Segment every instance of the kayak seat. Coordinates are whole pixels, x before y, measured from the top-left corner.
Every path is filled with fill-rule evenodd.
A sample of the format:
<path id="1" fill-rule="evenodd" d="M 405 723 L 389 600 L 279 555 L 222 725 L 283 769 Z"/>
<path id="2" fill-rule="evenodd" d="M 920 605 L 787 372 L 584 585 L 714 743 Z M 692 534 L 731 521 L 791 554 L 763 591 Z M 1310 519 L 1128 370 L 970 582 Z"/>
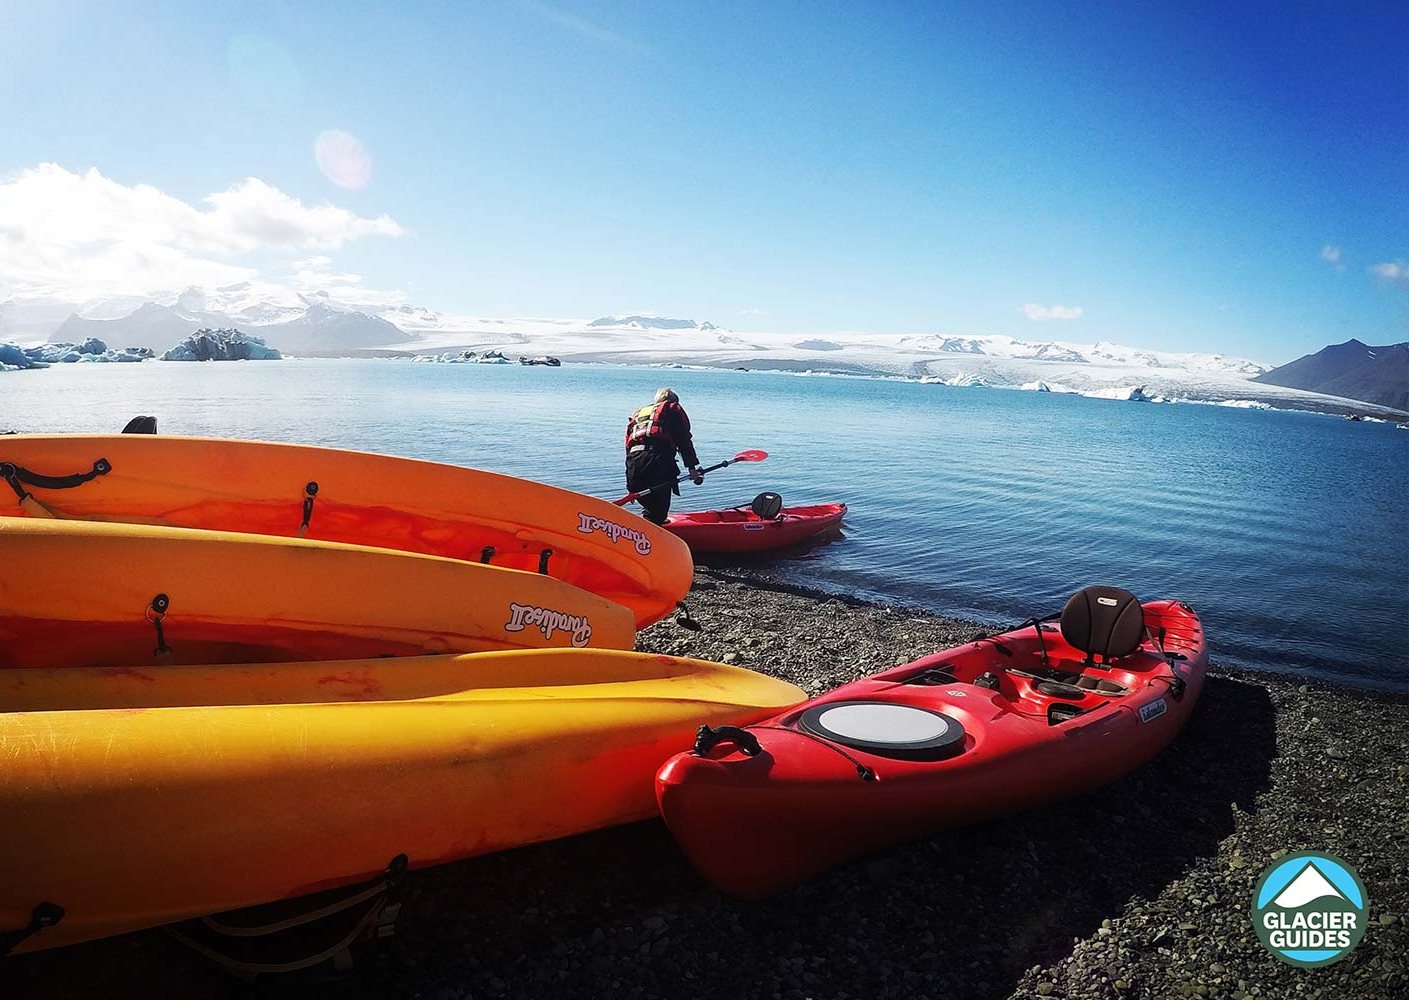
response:
<path id="1" fill-rule="evenodd" d="M 778 493 L 765 491 L 757 495 L 750 504 L 750 509 L 761 519 L 767 521 L 780 519 L 784 499 Z"/>
<path id="2" fill-rule="evenodd" d="M 1063 639 L 1071 646 L 1086 655 L 1085 665 L 1106 664 L 1139 650 L 1145 634 L 1144 612 L 1138 599 L 1129 591 L 1114 587 L 1092 586 L 1079 591 L 1064 606 L 1060 619 L 1060 629 Z"/>

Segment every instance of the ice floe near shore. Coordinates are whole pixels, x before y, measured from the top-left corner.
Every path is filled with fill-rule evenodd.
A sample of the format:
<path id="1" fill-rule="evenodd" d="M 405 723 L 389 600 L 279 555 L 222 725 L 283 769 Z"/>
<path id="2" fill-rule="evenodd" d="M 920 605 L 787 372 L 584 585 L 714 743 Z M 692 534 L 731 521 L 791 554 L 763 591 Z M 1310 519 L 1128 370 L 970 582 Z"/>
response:
<path id="1" fill-rule="evenodd" d="M 923 384 L 940 384 L 958 388 L 991 387 L 990 383 L 982 376 L 971 373 L 966 373 L 950 377 L 936 376 L 924 376 L 919 381 Z"/>
<path id="2" fill-rule="evenodd" d="M 1140 386 L 1113 387 L 1083 391 L 1078 393 L 1088 398 L 1141 402 L 1151 402 L 1164 397 L 1152 397 L 1147 393 L 1145 384 Z"/>
<path id="3" fill-rule="evenodd" d="M 496 350 L 489 350 L 482 354 L 469 350 L 465 351 L 423 355 L 419 354 L 414 356 L 410 360 L 417 363 L 463 364 L 513 364 L 512 360 L 501 352 Z"/>
<path id="4" fill-rule="evenodd" d="M 55 364 L 72 363 L 104 363 L 141 362 L 154 357 L 152 350 L 135 346 L 112 351 L 101 339 L 89 338 L 80 343 L 60 343 L 44 344 L 23 348 L 10 344 L 0 344 L 0 370 L 14 370 L 42 368 Z"/>

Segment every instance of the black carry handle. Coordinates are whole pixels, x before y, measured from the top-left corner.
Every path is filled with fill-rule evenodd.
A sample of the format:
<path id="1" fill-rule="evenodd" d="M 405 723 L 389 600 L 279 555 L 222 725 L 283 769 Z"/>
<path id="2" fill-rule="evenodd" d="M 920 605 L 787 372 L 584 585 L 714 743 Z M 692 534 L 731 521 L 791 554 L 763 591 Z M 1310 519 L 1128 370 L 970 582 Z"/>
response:
<path id="1" fill-rule="evenodd" d="M 43 930 L 57 925 L 65 915 L 64 908 L 51 902 L 41 902 L 32 910 L 30 922 L 24 927 L 8 931 L 0 932 L 0 957 L 6 956 L 16 947 L 29 937 Z"/>
<path id="2" fill-rule="evenodd" d="M 697 756 L 705 756 L 721 742 L 731 742 L 747 757 L 757 756 L 762 750 L 761 745 L 756 737 L 744 728 L 726 725 L 715 728 L 708 725 L 701 725 L 697 731 L 693 754 Z"/>
<path id="3" fill-rule="evenodd" d="M 103 457 L 93 463 L 92 469 L 88 472 L 62 476 L 51 476 L 35 473 L 30 470 L 11 463 L 0 463 L 0 478 L 4 478 L 23 500 L 25 493 L 21 484 L 43 489 L 56 490 L 74 488 L 101 476 L 108 474 L 112 469 L 111 464 Z"/>

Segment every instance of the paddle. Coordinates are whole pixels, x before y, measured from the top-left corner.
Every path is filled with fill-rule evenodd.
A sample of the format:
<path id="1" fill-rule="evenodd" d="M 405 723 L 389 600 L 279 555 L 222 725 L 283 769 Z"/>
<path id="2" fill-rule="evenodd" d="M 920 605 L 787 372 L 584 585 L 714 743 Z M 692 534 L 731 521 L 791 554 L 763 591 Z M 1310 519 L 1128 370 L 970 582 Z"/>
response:
<path id="1" fill-rule="evenodd" d="M 698 474 L 702 476 L 708 473 L 719 470 L 736 463 L 760 462 L 768 458 L 768 453 L 760 450 L 747 450 L 739 453 L 732 458 L 699 470 Z M 687 473 L 674 480 L 656 485 L 640 491 L 633 492 L 619 499 L 612 501 L 614 505 L 623 506 L 659 489 L 670 488 L 691 478 L 692 473 Z"/>

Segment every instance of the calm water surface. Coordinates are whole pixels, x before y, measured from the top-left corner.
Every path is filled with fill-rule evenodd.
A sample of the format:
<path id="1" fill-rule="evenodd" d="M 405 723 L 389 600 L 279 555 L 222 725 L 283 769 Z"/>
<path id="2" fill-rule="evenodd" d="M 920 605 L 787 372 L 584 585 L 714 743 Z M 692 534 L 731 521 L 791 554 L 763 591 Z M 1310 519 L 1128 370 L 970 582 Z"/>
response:
<path id="1" fill-rule="evenodd" d="M 792 503 L 838 500 L 851 504 L 845 539 L 768 572 L 792 582 L 1001 623 L 1057 609 L 1071 592 L 1092 582 L 1125 586 L 1144 598 L 1183 598 L 1201 612 L 1220 662 L 1324 676 L 1378 688 L 1409 690 L 1409 431 L 1328 417 L 1203 406 L 1134 404 L 1056 395 L 841 378 L 581 366 L 558 368 L 297 360 L 280 363 L 77 365 L 0 375 L 0 430 L 114 432 L 136 413 L 156 414 L 164 432 L 269 439 L 373 450 L 505 471 L 608 497 L 623 493 L 621 442 L 626 416 L 664 382 L 675 386 L 692 417 L 701 458 L 708 463 L 756 446 L 772 453 L 769 462 L 720 472 L 676 502 L 677 510 L 732 506 L 770 488 Z"/>

